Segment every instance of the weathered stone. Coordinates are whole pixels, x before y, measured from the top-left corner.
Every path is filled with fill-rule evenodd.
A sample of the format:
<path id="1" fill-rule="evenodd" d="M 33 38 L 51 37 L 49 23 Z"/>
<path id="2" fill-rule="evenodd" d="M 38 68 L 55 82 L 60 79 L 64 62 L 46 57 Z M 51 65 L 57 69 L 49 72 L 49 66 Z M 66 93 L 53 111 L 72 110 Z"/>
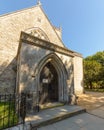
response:
<path id="1" fill-rule="evenodd" d="M 63 45 L 60 38 L 58 36 L 57 38 L 57 33 L 54 29 L 50 22 L 48 20 L 46 16 L 40 6 L 36 6 L 31 8 L 30 8 L 13 13 L 1 16 L 0 17 L 0 51 L 0 74 L 2 73 L 3 76 L 5 69 L 6 71 L 9 65 L 10 65 L 17 53 L 20 37 L 21 31 L 27 31 L 31 28 L 37 27 L 44 31 L 48 36 L 50 41 L 54 43 L 55 40 L 55 43 L 61 46 L 63 46 Z M 15 85 L 14 80 L 12 83 L 12 79 L 7 81 L 7 79 L 8 79 L 13 76 L 12 74 L 10 70 L 10 72 L 11 74 L 7 74 L 7 76 L 8 78 L 4 81 L 12 85 L 13 83 L 15 87 Z M 2 80 L 0 83 L 0 86 L 2 86 Z M 15 77 L 16 77 L 16 73 L 14 76 Z M 1 77 L 0 75 L 0 79 L 2 79 Z"/>
<path id="2" fill-rule="evenodd" d="M 62 32 L 60 28 L 53 27 L 52 25 L 44 13 L 40 5 L 19 11 L 9 14 L 0 17 L 0 73 L 0 93 L 12 93 L 16 92 L 19 93 L 23 92 L 28 93 L 33 93 L 33 97 L 27 99 L 27 106 L 29 106 L 32 108 L 26 108 L 30 111 L 33 111 L 35 108 L 37 103 L 39 103 L 42 94 L 46 96 L 52 100 L 66 103 L 69 102 L 69 95 L 72 94 L 83 93 L 83 71 L 82 58 L 81 54 L 75 52 L 67 49 L 64 45 L 61 39 Z M 48 76 L 42 77 L 43 71 L 46 66 L 49 70 L 50 74 L 49 72 Z M 75 101 L 75 98 L 76 97 L 72 96 L 72 105 Z M 41 92 L 45 91 L 44 86 L 47 88 L 47 94 Z M 45 86 L 43 82 L 44 80 L 46 84 L 49 84 Z M 49 91 L 51 91 L 50 94 L 52 96 L 49 96 Z M 49 77 L 51 72 L 51 78 Z"/>

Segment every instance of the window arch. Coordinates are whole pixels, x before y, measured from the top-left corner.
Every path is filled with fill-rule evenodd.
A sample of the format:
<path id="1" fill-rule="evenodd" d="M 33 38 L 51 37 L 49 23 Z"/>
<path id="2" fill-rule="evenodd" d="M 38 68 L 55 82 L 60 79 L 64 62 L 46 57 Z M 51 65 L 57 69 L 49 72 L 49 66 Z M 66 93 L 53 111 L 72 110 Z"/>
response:
<path id="1" fill-rule="evenodd" d="M 26 32 L 34 36 L 44 40 L 49 41 L 49 39 L 45 32 L 41 29 L 37 27 L 35 27 L 33 28 L 26 31 Z"/>

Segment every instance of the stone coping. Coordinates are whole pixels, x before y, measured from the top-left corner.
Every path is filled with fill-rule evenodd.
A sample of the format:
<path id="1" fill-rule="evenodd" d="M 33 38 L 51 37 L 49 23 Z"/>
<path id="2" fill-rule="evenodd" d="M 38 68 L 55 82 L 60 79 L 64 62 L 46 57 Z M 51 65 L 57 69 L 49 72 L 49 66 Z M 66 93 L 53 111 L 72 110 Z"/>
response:
<path id="1" fill-rule="evenodd" d="M 48 41 L 43 40 L 33 36 L 22 31 L 21 33 L 20 42 L 20 43 L 17 55 L 18 56 L 21 45 L 23 43 L 31 44 L 32 45 L 41 47 L 49 50 L 63 54 L 69 56 L 74 57 L 75 56 L 82 57 L 82 55 L 76 52 L 70 50 L 64 47 L 61 47 L 55 44 Z"/>

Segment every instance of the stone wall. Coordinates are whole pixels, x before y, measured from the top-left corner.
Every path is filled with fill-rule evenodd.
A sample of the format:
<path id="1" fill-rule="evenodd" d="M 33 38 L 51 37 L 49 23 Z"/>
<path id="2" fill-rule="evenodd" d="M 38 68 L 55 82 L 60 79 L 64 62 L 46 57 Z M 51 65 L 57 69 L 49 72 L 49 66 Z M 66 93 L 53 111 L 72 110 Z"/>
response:
<path id="1" fill-rule="evenodd" d="M 79 94 L 83 93 L 84 88 L 83 87 L 83 58 L 81 57 L 76 56 L 73 58 L 74 66 L 74 86 L 75 94 Z"/>
<path id="2" fill-rule="evenodd" d="M 15 89 L 16 81 L 16 75 L 17 71 L 16 66 L 16 59 L 14 58 L 9 65 L 7 65 L 8 63 L 6 65 L 4 64 L 0 66 L 1 70 L 0 77 L 0 94 L 14 93 Z"/>
<path id="3" fill-rule="evenodd" d="M 64 47 L 64 46 L 61 40 L 61 30 L 57 30 L 59 29 L 53 27 L 49 21 L 47 17 L 40 6 L 37 6 L 19 11 L 9 14 L 1 16 L 0 17 L 0 59 L 0 90 L 5 93 L 8 92 L 13 93 L 15 89 L 16 83 L 16 73 L 17 61 L 16 57 L 19 43 L 21 31 L 23 31 L 27 32 L 31 29 L 37 27 L 41 29 L 48 35 L 49 41 L 59 46 Z M 70 83 L 73 87 L 75 85 L 76 92 L 77 91 L 83 92 L 82 91 L 82 83 L 79 82 L 81 82 L 83 77 L 82 70 L 83 70 L 82 63 L 82 58 L 81 58 L 77 56 L 74 59 L 74 72 L 75 80 L 70 82 L 68 78 L 68 80 L 67 82 L 70 88 Z M 68 69 L 68 65 L 71 63 L 69 62 L 67 63 L 64 59 L 63 62 L 65 64 L 67 71 Z M 36 52 L 41 54 L 42 55 L 44 49 L 37 50 L 39 49 L 37 48 Z M 69 76 L 71 72 L 72 73 L 73 66 L 72 64 L 69 70 Z M 50 51 L 48 50 L 44 53 L 48 54 Z M 62 58 L 61 54 L 59 57 Z M 73 77 L 73 74 L 70 75 Z M 74 54 L 74 52 L 71 53 Z M 38 56 L 37 59 L 39 58 Z M 74 85 L 73 83 L 74 81 Z"/>
<path id="4" fill-rule="evenodd" d="M 63 46 L 62 42 L 61 44 L 61 40 L 58 36 L 54 29 L 51 25 L 47 17 L 43 12 L 43 11 L 40 6 L 36 6 L 31 8 L 19 11 L 9 14 L 1 16 L 0 17 L 0 54 L 0 89 L 4 92 L 8 91 L 13 92 L 15 87 L 15 82 L 16 72 L 12 69 L 15 68 L 16 68 L 16 58 L 15 58 L 17 53 L 20 37 L 21 31 L 24 31 L 34 27 L 38 27 L 42 29 L 48 36 L 51 42 L 54 42 L 55 40 L 55 44 L 57 44 L 61 46 Z M 11 89 L 8 88 L 11 86 Z"/>
<path id="5" fill-rule="evenodd" d="M 36 71 L 37 66 L 39 63 L 43 58 L 44 57 L 50 53 L 51 51 L 38 47 L 34 46 L 30 44 L 22 43 L 20 54 L 20 73 L 19 71 L 20 75 L 20 84 L 19 88 L 20 88 L 19 92 L 23 91 L 28 92 L 30 91 L 31 92 L 37 91 L 37 83 L 35 75 L 36 76 L 37 76 Z"/>
<path id="6" fill-rule="evenodd" d="M 73 94 L 74 90 L 74 77 L 73 64 L 73 58 L 72 57 L 61 54 L 57 53 L 57 54 L 62 61 L 66 69 L 67 73 L 67 82 L 66 80 L 67 86 L 67 90 L 64 91 L 67 91 L 68 96 L 69 94 Z"/>

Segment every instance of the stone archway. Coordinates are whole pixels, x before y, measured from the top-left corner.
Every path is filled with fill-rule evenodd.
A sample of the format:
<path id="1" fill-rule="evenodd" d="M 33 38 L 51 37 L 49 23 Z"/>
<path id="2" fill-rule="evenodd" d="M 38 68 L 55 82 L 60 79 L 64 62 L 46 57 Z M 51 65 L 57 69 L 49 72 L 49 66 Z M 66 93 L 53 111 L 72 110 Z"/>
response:
<path id="1" fill-rule="evenodd" d="M 43 68 L 40 74 L 40 85 L 41 83 L 40 88 L 40 96 L 39 103 L 42 104 L 49 102 L 57 102 L 58 100 L 58 78 L 59 80 L 57 72 L 55 68 L 51 63 L 52 62 L 48 62 Z"/>
<path id="2" fill-rule="evenodd" d="M 54 53 L 52 53 L 46 56 L 38 63 L 35 73 L 37 74 L 37 79 L 36 77 L 37 83 L 37 93 L 41 93 L 38 95 L 41 95 L 42 89 L 41 91 L 42 87 L 42 80 L 43 82 L 47 82 L 49 81 L 45 81 L 48 79 L 44 80 L 46 79 L 44 77 L 43 80 L 41 79 L 41 75 L 45 67 L 49 66 L 50 65 L 52 66 L 48 68 L 50 72 L 51 71 L 52 72 L 53 71 L 56 76 L 57 81 L 56 81 L 55 85 L 57 85 L 55 89 L 56 95 L 56 96 L 54 95 L 53 97 L 51 94 L 50 98 L 51 102 L 52 100 L 54 101 L 63 102 L 67 102 L 68 100 L 67 85 L 66 81 L 67 83 L 67 77 L 68 77 L 66 69 L 60 58 Z M 53 81 L 52 83 L 51 81 L 51 85 L 54 85 Z"/>

